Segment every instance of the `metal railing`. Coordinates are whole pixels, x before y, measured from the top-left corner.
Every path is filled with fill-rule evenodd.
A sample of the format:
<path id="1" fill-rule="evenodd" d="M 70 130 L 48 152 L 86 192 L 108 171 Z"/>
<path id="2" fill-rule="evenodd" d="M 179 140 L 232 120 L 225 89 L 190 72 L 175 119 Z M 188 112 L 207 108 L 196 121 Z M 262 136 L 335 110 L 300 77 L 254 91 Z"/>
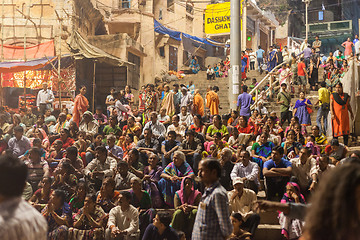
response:
<path id="1" fill-rule="evenodd" d="M 273 87 L 279 80 L 278 78 L 274 83 L 272 77 L 272 73 L 273 73 L 285 64 L 287 63 L 285 62 L 284 62 L 278 65 L 263 78 L 250 92 L 251 96 L 255 91 L 255 99 L 254 103 L 251 107 L 251 109 L 253 109 L 258 106 L 257 105 L 259 101 L 259 89 L 263 83 L 265 83 L 270 77 L 269 87 L 265 92 L 266 97 L 267 95 L 270 91 L 270 95 L 271 95 Z"/>

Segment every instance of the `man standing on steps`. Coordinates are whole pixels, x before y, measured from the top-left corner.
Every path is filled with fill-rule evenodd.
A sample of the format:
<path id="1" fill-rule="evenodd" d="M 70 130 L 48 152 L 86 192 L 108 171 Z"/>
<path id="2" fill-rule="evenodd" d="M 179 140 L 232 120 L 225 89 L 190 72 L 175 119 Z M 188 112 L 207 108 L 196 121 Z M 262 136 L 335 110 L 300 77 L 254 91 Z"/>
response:
<path id="1" fill-rule="evenodd" d="M 211 116 L 218 115 L 219 113 L 219 98 L 217 94 L 217 93 L 214 92 L 210 86 L 208 88 L 209 90 L 206 95 L 206 107 L 209 108 Z"/>
<path id="2" fill-rule="evenodd" d="M 192 240 L 213 240 L 226 239 L 232 233 L 232 225 L 230 221 L 229 203 L 226 190 L 221 185 L 218 180 L 221 176 L 221 166 L 219 161 L 213 158 L 209 158 L 201 161 L 199 165 L 199 169 L 198 175 L 201 181 L 205 186 L 204 194 L 202 196 L 199 204 L 192 235 Z"/>
<path id="3" fill-rule="evenodd" d="M 318 109 L 316 121 L 317 125 L 324 135 L 326 135 L 327 129 L 327 120 L 328 114 L 330 110 L 330 91 L 326 88 L 326 84 L 324 80 L 320 85 L 321 87 L 318 91 L 319 98 L 315 104 L 315 105 L 319 104 L 319 109 Z M 322 128 L 322 118 L 323 120 L 324 125 Z"/>
<path id="4" fill-rule="evenodd" d="M 277 104 L 281 104 L 280 108 L 281 116 L 281 124 L 280 122 L 281 128 L 285 122 L 288 121 L 289 125 L 291 120 L 292 114 L 293 113 L 289 110 L 291 101 L 291 97 L 290 93 L 286 92 L 287 85 L 285 84 L 287 83 L 282 83 L 281 86 L 281 91 L 278 93 L 277 98 Z"/>
<path id="5" fill-rule="evenodd" d="M 248 120 L 251 115 L 251 110 L 250 108 L 251 106 L 254 102 L 251 95 L 247 93 L 248 87 L 245 85 L 243 85 L 242 88 L 242 93 L 238 96 L 237 105 L 237 111 L 240 111 L 240 116 L 245 116 Z"/>
<path id="6" fill-rule="evenodd" d="M 298 72 L 299 82 L 299 94 L 302 90 L 302 86 L 303 86 L 303 90 L 305 94 L 306 92 L 306 87 L 308 76 L 308 74 L 306 69 L 305 60 L 303 56 L 300 60 L 300 62 L 298 64 Z"/>
<path id="7" fill-rule="evenodd" d="M 260 48 L 256 51 L 256 55 L 258 64 L 258 69 L 261 74 L 262 72 L 261 67 L 263 64 L 264 60 L 264 56 L 265 52 L 261 47 L 262 46 L 257 47 Z"/>
<path id="8" fill-rule="evenodd" d="M 195 91 L 193 103 L 193 112 L 194 114 L 198 114 L 202 116 L 204 115 L 204 100 L 200 94 L 199 91 L 199 89 L 196 89 Z"/>

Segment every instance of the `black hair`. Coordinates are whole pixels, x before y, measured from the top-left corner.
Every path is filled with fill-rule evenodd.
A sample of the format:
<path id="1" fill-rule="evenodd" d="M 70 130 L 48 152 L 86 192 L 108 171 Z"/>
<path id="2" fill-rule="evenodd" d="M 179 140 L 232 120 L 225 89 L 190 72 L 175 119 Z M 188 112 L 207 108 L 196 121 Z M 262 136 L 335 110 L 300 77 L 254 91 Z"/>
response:
<path id="1" fill-rule="evenodd" d="M 64 203 L 66 198 L 66 194 L 67 195 L 65 191 L 64 190 L 56 189 L 54 192 L 54 194 L 55 196 L 60 198 L 62 203 Z"/>
<path id="2" fill-rule="evenodd" d="M 310 137 L 312 141 L 315 141 L 315 136 L 311 135 L 308 136 Z"/>
<path id="3" fill-rule="evenodd" d="M 152 129 L 151 128 L 147 128 L 143 130 L 145 131 L 143 132 L 148 131 L 149 134 L 152 134 Z"/>
<path id="4" fill-rule="evenodd" d="M 219 132 L 216 132 L 214 135 L 214 137 L 221 138 L 222 136 L 223 135 Z"/>
<path id="5" fill-rule="evenodd" d="M 92 200 L 90 201 L 94 201 L 92 202 L 96 203 L 97 198 L 96 194 L 92 193 L 90 193 L 85 196 L 90 199 Z"/>
<path id="6" fill-rule="evenodd" d="M 41 152 L 39 148 L 37 147 L 30 147 L 32 148 L 28 151 L 36 154 L 39 156 L 41 156 Z"/>
<path id="7" fill-rule="evenodd" d="M 213 119 L 217 118 L 221 121 L 222 120 L 220 115 L 217 114 L 213 116 Z"/>
<path id="8" fill-rule="evenodd" d="M 170 131 L 169 130 L 168 135 L 176 136 L 176 132 L 174 131 Z"/>
<path id="9" fill-rule="evenodd" d="M 188 132 L 187 130 L 185 135 L 187 136 L 188 135 L 195 136 L 195 131 L 193 129 L 189 129 Z"/>
<path id="10" fill-rule="evenodd" d="M 41 145 L 41 141 L 42 142 L 40 138 L 35 138 L 33 141 L 33 145 L 38 144 L 40 143 Z"/>
<path id="11" fill-rule="evenodd" d="M 19 126 L 17 126 L 14 128 L 14 132 L 16 132 L 23 133 L 24 131 L 23 127 Z"/>
<path id="12" fill-rule="evenodd" d="M 132 197 L 131 198 L 131 193 L 128 191 L 121 191 L 120 194 L 124 197 L 130 202 Z"/>
<path id="13" fill-rule="evenodd" d="M 104 136 L 100 133 L 95 133 L 93 137 L 95 140 L 99 135 Z"/>
<path id="14" fill-rule="evenodd" d="M 220 178 L 221 176 L 221 170 L 222 168 L 220 164 L 219 160 L 218 160 L 214 158 L 207 158 L 209 159 L 204 159 L 201 161 L 204 166 L 209 170 L 212 171 L 212 170 L 216 170 L 217 174 L 217 177 Z"/>
<path id="15" fill-rule="evenodd" d="M 281 155 L 285 154 L 284 153 L 284 151 L 283 147 L 279 146 L 275 146 L 272 150 L 272 151 L 276 151 L 277 152 Z"/>
<path id="16" fill-rule="evenodd" d="M 175 115 L 171 118 L 176 118 L 178 122 L 179 120 L 180 122 L 180 118 L 179 115 Z"/>
<path id="17" fill-rule="evenodd" d="M 106 153 L 107 155 L 107 150 L 105 146 L 101 145 L 99 146 L 97 146 L 95 150 L 96 151 L 98 151 L 102 153 Z"/>
<path id="18" fill-rule="evenodd" d="M 0 195 L 7 197 L 17 197 L 22 195 L 25 185 L 28 173 L 28 169 L 24 162 L 20 160 L 15 156 L 11 154 L 7 154 L 0 157 Z"/>
<path id="19" fill-rule="evenodd" d="M 139 151 L 135 148 L 134 148 L 130 150 L 136 157 L 139 157 Z"/>
<path id="20" fill-rule="evenodd" d="M 247 92 L 248 88 L 246 85 L 243 85 L 242 88 L 243 92 Z"/>
<path id="21" fill-rule="evenodd" d="M 159 216 L 159 220 L 164 226 L 168 227 L 170 224 L 172 220 L 172 216 L 169 212 L 165 211 L 159 211 L 158 213 L 157 211 L 158 218 Z"/>
<path id="22" fill-rule="evenodd" d="M 129 136 L 133 143 L 134 139 L 134 135 L 132 133 L 128 133 L 127 136 Z"/>
<path id="23" fill-rule="evenodd" d="M 237 212 L 233 212 L 231 215 L 231 217 L 232 217 L 241 222 L 243 222 L 243 219 L 241 214 Z"/>
<path id="24" fill-rule="evenodd" d="M 339 146 L 340 145 L 338 139 L 335 139 L 335 138 L 331 140 L 330 143 L 331 146 Z"/>
<path id="25" fill-rule="evenodd" d="M 66 153 L 74 155 L 77 155 L 78 154 L 78 150 L 75 146 L 71 146 L 67 148 L 66 149 Z"/>
<path id="26" fill-rule="evenodd" d="M 118 169 L 120 165 L 123 166 L 124 165 L 128 165 L 128 163 L 127 162 L 123 160 L 119 160 L 117 164 Z"/>

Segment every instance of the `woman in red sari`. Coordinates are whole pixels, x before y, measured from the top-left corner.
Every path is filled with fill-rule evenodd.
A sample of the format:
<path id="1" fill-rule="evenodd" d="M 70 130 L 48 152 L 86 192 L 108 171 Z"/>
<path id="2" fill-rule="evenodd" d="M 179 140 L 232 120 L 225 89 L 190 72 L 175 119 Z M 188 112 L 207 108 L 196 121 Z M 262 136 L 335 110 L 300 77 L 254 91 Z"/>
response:
<path id="1" fill-rule="evenodd" d="M 341 82 L 338 82 L 335 87 L 336 91 L 330 97 L 330 109 L 332 122 L 333 138 L 337 140 L 339 136 L 343 136 L 345 145 L 348 146 L 348 139 L 350 132 L 350 125 L 349 112 L 350 112 L 352 121 L 354 119 L 354 115 L 350 103 L 350 96 L 346 93 L 343 92 L 343 87 Z"/>
<path id="2" fill-rule="evenodd" d="M 88 107 L 89 107 L 89 103 L 86 97 L 84 96 L 86 92 L 86 87 L 84 86 L 83 85 L 80 89 L 80 93 L 76 96 L 74 102 L 73 117 L 73 121 L 79 126 L 80 119 L 81 119 L 84 112 L 87 111 Z"/>

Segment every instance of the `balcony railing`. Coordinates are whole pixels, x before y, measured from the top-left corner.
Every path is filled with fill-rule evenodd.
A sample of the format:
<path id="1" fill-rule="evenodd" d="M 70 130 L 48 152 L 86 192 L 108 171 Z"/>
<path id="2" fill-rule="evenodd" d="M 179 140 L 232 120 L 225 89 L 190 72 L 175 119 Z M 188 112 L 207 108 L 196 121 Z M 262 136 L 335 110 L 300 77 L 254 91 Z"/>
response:
<path id="1" fill-rule="evenodd" d="M 309 24 L 309 32 L 312 33 L 319 33 L 327 31 L 341 31 L 352 30 L 352 20 L 345 20 L 343 21 L 338 21 L 319 23 Z M 305 32 L 305 26 L 303 29 L 303 32 Z"/>

